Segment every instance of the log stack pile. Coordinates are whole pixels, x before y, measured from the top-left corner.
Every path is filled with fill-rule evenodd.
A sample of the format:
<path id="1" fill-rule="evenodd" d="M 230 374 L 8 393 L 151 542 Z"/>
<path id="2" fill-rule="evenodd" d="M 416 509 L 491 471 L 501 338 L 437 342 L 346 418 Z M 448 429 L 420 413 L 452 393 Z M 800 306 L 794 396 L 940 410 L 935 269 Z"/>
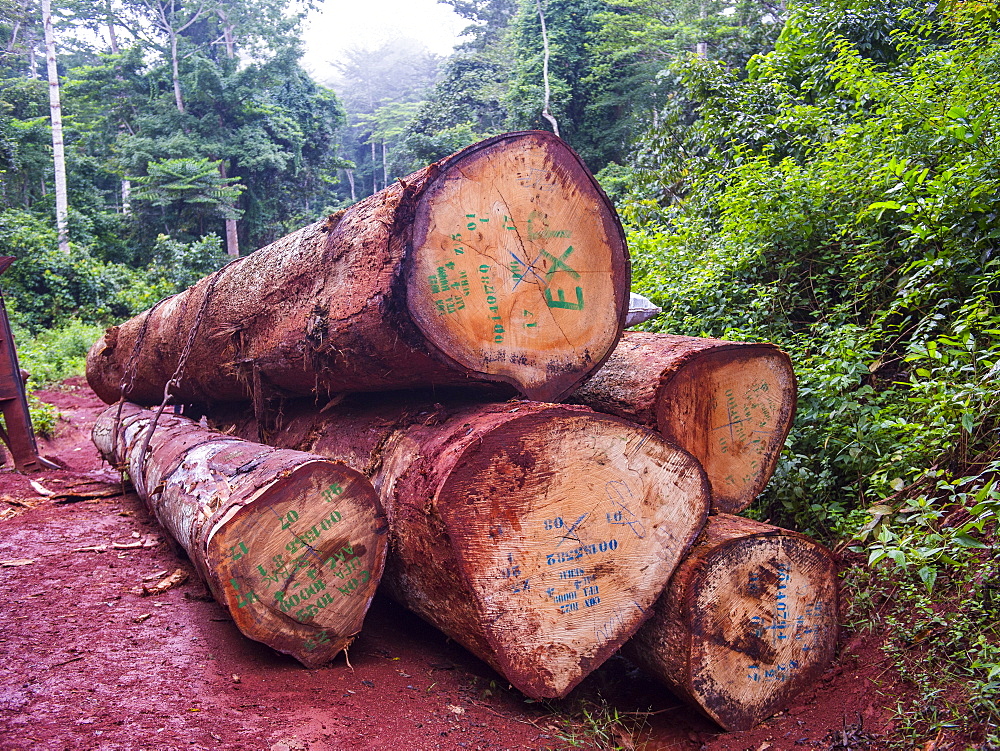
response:
<path id="1" fill-rule="evenodd" d="M 344 211 L 243 258 L 104 335 L 88 356 L 88 381 L 110 407 L 95 427 L 95 441 L 106 458 L 127 470 L 139 493 L 181 545 L 244 633 L 313 666 L 329 661 L 356 635 L 376 585 L 483 659 L 531 698 L 562 697 L 624 644 L 631 657 L 726 728 L 745 728 L 771 714 L 826 667 L 836 638 L 836 589 L 830 554 L 801 535 L 731 516 L 747 507 L 772 474 L 795 408 L 795 383 L 788 357 L 774 346 L 622 332 L 628 310 L 628 258 L 622 229 L 608 200 L 575 154 L 550 133 L 500 135 L 436 163 Z M 162 410 L 167 402 L 207 416 L 216 432 Z"/>

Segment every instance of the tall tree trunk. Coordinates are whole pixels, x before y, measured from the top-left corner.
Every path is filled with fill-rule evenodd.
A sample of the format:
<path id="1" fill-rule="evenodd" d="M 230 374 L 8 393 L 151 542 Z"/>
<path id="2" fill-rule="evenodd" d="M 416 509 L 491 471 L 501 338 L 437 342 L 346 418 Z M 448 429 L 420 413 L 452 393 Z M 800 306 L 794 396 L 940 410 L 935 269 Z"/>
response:
<path id="1" fill-rule="evenodd" d="M 225 233 L 227 254 L 234 258 L 239 256 L 238 224 L 236 218 L 225 218 Z M 224 10 L 220 8 L 217 12 L 224 25 L 224 37 L 227 59 L 235 59 L 235 47 L 233 29 Z M 226 160 L 220 160 L 220 173 L 223 180 L 228 177 L 226 165 Z"/>
<path id="2" fill-rule="evenodd" d="M 627 656 L 653 675 L 664 681 L 679 695 L 729 731 L 747 730 L 775 713 L 824 672 L 834 654 L 838 630 L 837 570 L 829 551 L 803 535 L 743 518 L 722 514 L 710 518 L 701 537 L 677 569 L 648 621 L 624 650 Z"/>
<path id="3" fill-rule="evenodd" d="M 641 625 L 678 562 L 704 524 L 708 503 L 707 487 L 697 461 L 644 428 L 579 407 L 534 403 L 420 405 L 412 397 L 380 395 L 374 406 L 370 397 L 358 396 L 317 413 L 314 405 L 286 409 L 284 424 L 267 434 L 272 442 L 337 459 L 371 476 L 390 522 L 391 552 L 383 585 L 394 598 L 492 665 L 520 690 L 531 697 L 562 697 L 609 657 Z M 257 435 L 259 423 L 239 418 L 220 424 L 246 437 Z"/>
<path id="4" fill-rule="evenodd" d="M 170 36 L 170 45 L 171 61 L 172 81 L 175 100 L 175 104 L 180 114 L 185 114 L 185 107 L 182 95 L 179 72 L 178 45 L 178 34 L 171 29 Z"/>
<path id="5" fill-rule="evenodd" d="M 223 8 L 217 8 L 216 12 L 222 24 L 223 34 L 223 41 L 225 46 L 227 59 L 235 59 L 235 37 L 233 24 L 229 21 L 227 11 Z"/>
<path id="6" fill-rule="evenodd" d="M 543 43 L 543 82 L 544 92 L 542 116 L 549 122 L 553 129 L 553 133 L 558 137 L 560 134 L 557 120 L 551 113 L 549 109 L 550 105 L 550 92 L 549 69 L 550 52 L 546 24 L 541 4 L 541 0 L 536 0 L 536 6 L 541 28 L 542 39 Z"/>
<path id="7" fill-rule="evenodd" d="M 796 405 L 796 381 L 789 357 L 771 343 L 745 343 L 641 332 L 627 332 L 603 368 L 571 396 L 572 400 L 659 430 L 664 437 L 692 453 L 704 466 L 712 489 L 713 511 L 736 513 L 749 506 L 771 478 L 792 423 Z"/>
<path id="8" fill-rule="evenodd" d="M 371 151 L 372 174 L 373 182 L 373 194 L 378 192 L 376 158 L 376 148 L 374 140 L 372 140 L 370 145 Z"/>
<path id="9" fill-rule="evenodd" d="M 383 186 L 388 185 L 387 156 L 387 149 L 385 140 L 383 139 L 381 143 L 381 157 L 383 180 Z"/>
<path id="10" fill-rule="evenodd" d="M 227 254 L 234 258 L 239 256 L 238 232 L 237 227 L 237 220 L 228 218 L 225 221 L 225 227 Z"/>
<path id="11" fill-rule="evenodd" d="M 68 202 L 60 96 L 56 51 L 51 11 L 51 0 L 41 0 L 41 6 L 46 50 L 53 156 L 56 209 L 56 220 L 59 250 L 69 254 L 68 225 Z"/>
<path id="12" fill-rule="evenodd" d="M 6 53 L 9 55 L 13 52 L 16 46 L 21 24 L 20 20 L 15 20 L 10 31 L 11 35 L 7 45 Z"/>
<path id="13" fill-rule="evenodd" d="M 233 263 L 148 312 L 109 330 L 88 357 L 88 378 L 95 391 L 109 403 L 119 398 L 123 384 L 130 401 L 157 405 L 191 331 L 203 320 L 174 396 L 182 402 L 201 403 L 285 395 L 334 394 L 345 391 L 371 391 L 439 384 L 501 383 L 534 399 L 552 402 L 568 394 L 608 356 L 620 336 L 628 301 L 628 259 L 623 233 L 610 204 L 578 157 L 560 140 L 544 130 L 498 136 L 464 150 L 399 181 L 327 221 L 309 226 Z"/>
<path id="14" fill-rule="evenodd" d="M 352 203 L 357 201 L 355 186 L 355 182 L 353 170 L 349 168 L 345 168 L 345 173 L 350 189 L 350 194 Z"/>
<path id="15" fill-rule="evenodd" d="M 225 230 L 226 250 L 228 255 L 234 258 L 239 256 L 239 248 L 237 222 L 235 218 L 225 218 Z M 225 181 L 228 177 L 225 159 L 219 161 L 219 169 L 220 175 Z"/>
<path id="16" fill-rule="evenodd" d="M 105 7 L 105 22 L 108 33 L 110 50 L 112 54 L 120 54 L 120 49 L 118 43 L 115 27 L 114 17 L 110 0 L 106 0 Z"/>
<path id="17" fill-rule="evenodd" d="M 123 178 L 121 182 L 122 214 L 129 215 L 131 212 L 131 184 L 130 180 Z"/>
<path id="18" fill-rule="evenodd" d="M 699 18 L 701 22 L 699 26 L 699 34 L 703 37 L 696 43 L 696 55 L 705 59 L 708 54 L 708 44 L 704 37 L 706 33 L 705 25 L 705 21 L 707 17 L 707 9 L 705 4 L 705 0 L 702 0 L 699 7 Z"/>
<path id="19" fill-rule="evenodd" d="M 341 464 L 303 452 L 274 449 L 212 432 L 181 416 L 154 413 L 126 403 L 112 406 L 96 419 L 92 439 L 109 462 L 126 468 L 138 494 L 181 546 L 243 633 L 311 666 L 329 662 L 356 637 L 383 571 L 387 539 L 385 517 L 369 480 Z"/>
<path id="20" fill-rule="evenodd" d="M 34 39 L 28 39 L 27 43 L 29 63 L 28 64 L 28 75 L 31 80 L 37 80 L 39 77 L 34 43 Z"/>

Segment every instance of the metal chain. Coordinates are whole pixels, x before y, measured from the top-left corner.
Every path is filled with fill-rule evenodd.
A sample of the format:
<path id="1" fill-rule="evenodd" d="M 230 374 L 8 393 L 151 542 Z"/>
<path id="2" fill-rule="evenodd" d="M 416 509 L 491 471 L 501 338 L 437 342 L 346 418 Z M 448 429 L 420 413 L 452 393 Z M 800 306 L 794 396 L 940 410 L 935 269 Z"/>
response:
<path id="1" fill-rule="evenodd" d="M 177 366 L 173 374 L 164 387 L 163 398 L 152 420 L 149 424 L 140 446 L 139 455 L 139 464 L 137 474 L 141 477 L 133 477 L 132 480 L 137 489 L 142 482 L 149 444 L 158 422 L 171 397 L 171 389 L 181 383 L 188 358 L 193 348 L 194 343 L 220 275 L 217 271 L 211 278 L 184 347 L 179 357 Z"/>
<path id="2" fill-rule="evenodd" d="M 139 355 L 143 346 L 152 316 L 159 306 L 177 295 L 170 295 L 159 300 L 149 309 L 138 334 L 128 361 L 123 370 L 119 388 L 120 392 L 113 429 L 112 440 L 112 449 L 117 454 L 119 450 L 119 440 L 121 436 L 121 449 L 124 455 L 125 444 L 121 429 L 121 419 L 123 407 L 126 400 L 126 393 L 130 391 L 134 385 L 137 375 Z M 119 471 L 125 467 L 119 466 Z"/>

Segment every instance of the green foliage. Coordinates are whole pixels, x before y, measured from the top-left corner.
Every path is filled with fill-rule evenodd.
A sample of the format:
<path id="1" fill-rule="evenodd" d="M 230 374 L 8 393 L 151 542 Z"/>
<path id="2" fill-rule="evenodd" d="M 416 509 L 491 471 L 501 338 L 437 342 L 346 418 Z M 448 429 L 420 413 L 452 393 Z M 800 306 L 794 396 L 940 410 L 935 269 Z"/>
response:
<path id="1" fill-rule="evenodd" d="M 153 162 L 147 164 L 147 174 L 131 178 L 136 187 L 132 194 L 132 200 L 140 207 L 144 204 L 148 205 L 148 209 L 159 215 L 166 232 L 170 232 L 171 227 L 196 227 L 203 232 L 205 228 L 205 220 L 212 217 L 234 219 L 238 217 L 235 203 L 243 189 L 235 183 L 237 178 L 224 178 L 220 175 L 219 162 L 212 163 L 207 159 L 187 159 L 179 158 Z"/>
<path id="2" fill-rule="evenodd" d="M 595 172 L 620 154 L 621 140 L 614 127 L 617 120 L 614 112 L 598 103 L 595 89 L 587 79 L 593 63 L 588 46 L 589 38 L 598 29 L 597 15 L 608 5 L 602 0 L 547 0 L 542 5 L 545 18 L 550 50 L 549 77 L 551 92 L 550 110 L 559 123 L 560 135 L 577 150 Z M 543 102 L 543 47 L 540 21 L 535 0 L 521 0 L 518 13 L 510 28 L 511 52 L 515 62 L 504 99 L 511 127 L 519 129 L 550 129 L 541 114 Z"/>
<path id="3" fill-rule="evenodd" d="M 799 384 L 797 416 L 773 481 L 753 509 L 755 515 L 830 539 L 852 539 L 864 562 L 852 574 L 850 591 L 859 605 L 884 595 L 878 610 L 900 668 L 922 686 L 923 713 L 907 708 L 915 735 L 955 722 L 966 702 L 979 737 L 997 739 L 1000 654 L 997 616 L 987 579 L 996 574 L 993 550 L 1000 520 L 1000 295 L 1000 90 L 1000 23 L 980 4 L 871 3 L 862 0 L 794 4 L 773 52 L 749 59 L 745 75 L 707 59 L 681 59 L 668 69 L 680 96 L 662 110 L 630 163 L 611 174 L 629 230 L 636 287 L 665 310 L 650 326 L 675 333 L 778 342 L 791 354 Z M 926 632 L 939 640 L 933 664 L 918 667 L 907 657 Z"/>
<path id="4" fill-rule="evenodd" d="M 625 714 L 608 705 L 602 697 L 598 696 L 596 701 L 579 701 L 577 706 L 568 712 L 562 710 L 560 720 L 563 728 L 556 736 L 563 745 L 562 748 L 587 749 L 591 751 L 622 751 L 635 748 L 636 739 L 641 736 L 647 723 L 646 717 L 639 713 Z"/>
<path id="5" fill-rule="evenodd" d="M 229 258 L 221 251 L 219 238 L 212 235 L 187 243 L 162 235 L 158 237 L 148 266 L 140 269 L 97 259 L 84 247 L 72 243 L 70 254 L 57 250 L 54 229 L 31 213 L 15 210 L 0 211 L 0 254 L 17 258 L 0 280 L 13 319 L 32 335 L 49 328 L 58 327 L 67 319 L 77 318 L 88 324 L 106 325 L 144 310 L 163 297 L 180 291 L 226 263 Z"/>
<path id="6" fill-rule="evenodd" d="M 409 125 L 394 158 L 400 172 L 412 171 L 486 137 L 504 132 L 508 114 L 503 101 L 513 64 L 510 47 L 506 39 L 509 25 L 517 9 L 517 0 L 443 0 L 459 14 L 473 23 L 463 31 L 468 40 L 460 46 L 456 53 L 446 60 L 440 77 Z"/>
<path id="7" fill-rule="evenodd" d="M 129 315 L 132 310 L 123 297 L 123 292 L 136 282 L 137 273 L 123 266 L 103 263 L 95 259 L 84 249 L 74 247 L 69 255 L 57 250 L 54 230 L 26 211 L 7 210 L 0 213 L 0 255 L 15 256 L 17 260 L 0 280 L 11 305 L 25 325 L 33 331 L 52 326 L 67 317 L 80 316 L 90 321 L 104 321 Z"/>
<path id="8" fill-rule="evenodd" d="M 730 70 L 739 75 L 750 56 L 769 51 L 782 27 L 782 21 L 774 5 L 750 0 L 731 2 L 727 0 L 616 0 L 596 15 L 596 24 L 588 45 L 591 61 L 586 83 L 592 91 L 594 114 L 608 120 L 603 127 L 617 145 L 609 156 L 623 162 L 626 151 L 651 118 L 657 123 L 674 115 L 686 116 L 688 107 L 681 83 L 669 70 L 674 62 L 687 59 L 694 53 L 696 60 Z"/>
<path id="9" fill-rule="evenodd" d="M 473 123 L 464 122 L 453 126 L 436 130 L 431 133 L 410 130 L 394 156 L 394 163 L 400 165 L 399 172 L 407 173 L 438 160 L 488 137 L 494 134 L 477 132 Z"/>
<path id="10" fill-rule="evenodd" d="M 184 243 L 165 235 L 159 235 L 152 251 L 152 261 L 147 270 L 147 277 L 153 282 L 152 286 L 163 296 L 181 291 L 192 285 L 201 278 L 219 269 L 231 260 L 222 248 L 220 239 L 214 235 L 204 236 L 196 241 Z"/>
<path id="11" fill-rule="evenodd" d="M 71 377 L 84 375 L 86 356 L 91 346 L 103 333 L 103 327 L 85 323 L 77 319 L 70 319 L 60 326 L 40 331 L 33 337 L 27 329 L 15 327 L 14 335 L 21 367 L 31 374 L 28 384 L 29 388 L 46 388 Z M 35 428 L 38 433 L 40 428 L 36 422 Z"/>
<path id="12" fill-rule="evenodd" d="M 253 250 L 311 219 L 335 202 L 336 170 L 345 163 L 337 157 L 337 130 L 345 120 L 338 98 L 309 79 L 300 66 L 296 27 L 306 6 L 280 0 L 209 2 L 192 5 L 144 0 L 114 5 L 66 4 L 56 22 L 65 28 L 116 29 L 110 55 L 92 45 L 100 39 L 92 33 L 59 37 L 75 49 L 59 48 L 71 213 L 70 232 L 76 243 L 90 245 L 94 257 L 138 267 L 146 265 L 157 236 L 163 232 L 187 243 L 209 233 L 224 235 L 224 221 L 237 219 L 241 246 Z M 40 49 L 31 27 L 20 25 L 20 40 L 0 62 L 0 186 L 7 206 L 42 212 L 52 211 L 51 145 L 45 82 L 37 78 Z"/>
<path id="13" fill-rule="evenodd" d="M 440 59 L 427 51 L 424 46 L 411 40 L 394 40 L 372 50 L 352 50 L 347 53 L 347 61 L 341 66 L 342 76 L 335 84 L 347 108 L 349 126 L 344 134 L 345 154 L 351 161 L 349 179 L 355 197 L 373 194 L 393 180 L 425 164 L 413 164 L 412 152 L 404 143 L 410 124 L 422 110 L 424 101 L 438 78 Z M 349 194 L 342 192 L 342 201 L 353 200 Z"/>
<path id="14" fill-rule="evenodd" d="M 50 404 L 44 402 L 33 393 L 29 391 L 27 395 L 28 409 L 33 431 L 36 436 L 48 438 L 54 434 L 60 415 L 56 408 Z"/>
<path id="15" fill-rule="evenodd" d="M 993 462 L 986 473 L 949 482 L 938 473 L 929 474 L 928 493 L 922 494 L 904 507 L 874 509 L 877 521 L 866 529 L 872 542 L 857 551 L 866 553 L 871 567 L 858 565 L 850 570 L 846 583 L 853 593 L 850 616 L 857 624 L 882 631 L 888 638 L 883 648 L 901 675 L 907 676 L 920 690 L 914 700 L 899 702 L 898 712 L 905 739 L 924 738 L 942 729 L 958 727 L 983 739 L 985 749 L 1000 742 L 1000 607 L 994 583 L 1000 570 L 995 552 L 981 540 L 984 532 L 994 537 L 1000 517 L 1000 497 L 995 478 L 986 480 L 984 474 L 996 475 L 1000 463 Z M 974 504 L 965 515 L 960 506 L 970 495 Z"/>

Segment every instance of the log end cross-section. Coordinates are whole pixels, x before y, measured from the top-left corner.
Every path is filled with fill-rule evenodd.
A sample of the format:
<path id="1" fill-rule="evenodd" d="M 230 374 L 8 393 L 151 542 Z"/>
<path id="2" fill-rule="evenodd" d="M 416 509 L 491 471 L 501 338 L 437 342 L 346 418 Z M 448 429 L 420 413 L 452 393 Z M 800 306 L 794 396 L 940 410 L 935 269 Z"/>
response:
<path id="1" fill-rule="evenodd" d="M 607 362 L 573 397 L 573 401 L 659 429 L 664 437 L 693 454 L 703 465 L 712 491 L 712 509 L 719 513 L 737 513 L 749 506 L 771 478 L 795 415 L 797 382 L 788 355 L 772 344 L 731 342 L 714 339 L 642 332 L 627 332 Z"/>
<path id="2" fill-rule="evenodd" d="M 510 383 L 528 398 L 556 402 L 603 361 L 618 340 L 627 310 L 629 263 L 624 237 L 612 206 L 579 159 L 561 140 L 543 131 L 503 135 L 473 146 L 444 162 L 440 174 L 421 195 L 415 214 L 412 252 L 406 274 L 407 305 L 416 324 L 438 354 L 483 378 Z"/>
<path id="3" fill-rule="evenodd" d="M 221 599 L 242 632 L 298 659 L 308 667 L 328 663 L 358 635 L 380 577 L 385 555 L 385 521 L 373 513 L 374 497 L 367 480 L 339 464 L 325 460 L 306 463 L 268 485 L 248 504 L 239 507 L 231 517 L 220 520 L 207 544 L 206 560 Z"/>
<path id="4" fill-rule="evenodd" d="M 703 474 L 696 461 L 651 431 L 588 410 L 522 403 L 502 408 L 504 413 L 469 415 L 434 429 L 439 437 L 454 432 L 430 480 L 437 489 L 430 503 L 420 485 L 421 467 L 419 460 L 397 483 L 390 519 L 398 545 L 397 568 L 389 578 L 396 598 L 495 666 L 513 685 L 530 697 L 562 697 L 609 657 L 640 626 L 682 556 L 704 523 L 709 498 Z M 431 444 L 412 429 L 406 439 L 426 453 Z"/>
<path id="5" fill-rule="evenodd" d="M 796 402 L 796 382 L 788 355 L 771 344 L 733 344 L 705 350 L 692 358 L 661 386 L 657 407 L 657 422 L 664 436 L 685 448 L 701 461 L 712 487 L 714 511 L 732 513 L 744 510 L 763 490 L 773 473 L 794 417 Z"/>
<path id="6" fill-rule="evenodd" d="M 328 662 L 347 647 L 358 633 L 383 571 L 388 539 L 385 516 L 371 483 L 361 474 L 340 463 L 303 452 L 271 448 L 210 431 L 185 418 L 165 413 L 156 419 L 153 412 L 129 404 L 110 406 L 94 423 L 94 442 L 106 459 L 127 469 L 140 497 L 181 546 L 245 635 L 314 667 Z"/>
<path id="7" fill-rule="evenodd" d="M 678 568 L 653 616 L 626 647 L 627 655 L 727 730 L 747 730 L 775 713 L 820 676 L 832 658 L 837 640 L 838 606 L 836 569 L 829 551 L 803 535 L 732 515 L 711 516 L 702 536 Z"/>

